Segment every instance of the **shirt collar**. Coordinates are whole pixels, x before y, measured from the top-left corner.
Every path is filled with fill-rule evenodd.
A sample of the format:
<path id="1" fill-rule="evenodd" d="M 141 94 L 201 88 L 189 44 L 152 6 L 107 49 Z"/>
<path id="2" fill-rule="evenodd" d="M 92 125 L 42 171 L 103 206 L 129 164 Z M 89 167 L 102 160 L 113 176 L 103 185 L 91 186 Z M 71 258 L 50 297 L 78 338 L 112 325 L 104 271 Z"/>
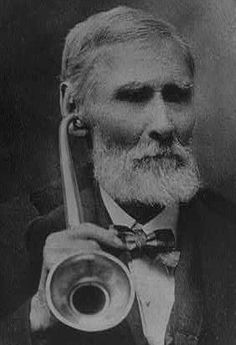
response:
<path id="1" fill-rule="evenodd" d="M 153 231 L 162 228 L 172 229 L 176 238 L 176 231 L 179 209 L 178 203 L 173 205 L 167 206 L 162 212 L 152 219 L 147 223 L 141 226 L 141 227 L 147 234 Z M 135 219 L 128 214 L 113 200 L 107 192 L 100 187 L 101 195 L 103 201 L 106 208 L 111 219 L 114 224 L 126 226 L 130 228 L 138 224 Z"/>

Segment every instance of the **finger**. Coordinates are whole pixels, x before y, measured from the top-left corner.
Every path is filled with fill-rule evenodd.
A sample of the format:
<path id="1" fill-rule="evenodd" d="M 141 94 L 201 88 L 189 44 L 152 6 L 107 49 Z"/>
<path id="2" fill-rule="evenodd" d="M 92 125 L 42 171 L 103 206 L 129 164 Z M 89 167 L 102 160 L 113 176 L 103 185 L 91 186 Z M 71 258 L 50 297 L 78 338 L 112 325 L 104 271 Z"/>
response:
<path id="1" fill-rule="evenodd" d="M 75 241 L 65 244 L 62 246 L 56 248 L 50 249 L 45 248 L 44 253 L 44 264 L 46 269 L 49 270 L 56 264 L 60 261 L 64 260 L 73 255 L 75 255 L 84 252 L 90 252 L 96 250 L 101 250 L 100 246 L 99 245 L 96 241 L 92 240 L 84 240 L 80 239 L 77 241 Z"/>
<path id="2" fill-rule="evenodd" d="M 92 239 L 97 241 L 101 244 L 108 246 L 109 246 L 120 249 L 125 249 L 126 247 L 124 243 L 122 241 L 118 236 L 118 234 L 117 230 L 113 229 L 105 229 L 96 225 L 89 223 L 83 223 L 77 228 L 73 228 L 73 231 L 70 232 L 74 239 L 78 238 L 82 239 Z"/>

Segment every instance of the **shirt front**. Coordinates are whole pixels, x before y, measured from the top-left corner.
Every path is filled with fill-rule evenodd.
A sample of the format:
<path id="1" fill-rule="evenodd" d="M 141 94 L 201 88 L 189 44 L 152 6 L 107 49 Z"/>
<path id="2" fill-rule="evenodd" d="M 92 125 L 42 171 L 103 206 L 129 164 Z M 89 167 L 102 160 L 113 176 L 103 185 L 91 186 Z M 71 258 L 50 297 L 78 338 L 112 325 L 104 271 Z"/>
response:
<path id="1" fill-rule="evenodd" d="M 166 330 L 174 300 L 174 289 L 175 285 L 173 273 L 171 273 L 167 266 L 163 264 L 158 255 L 155 259 L 151 259 L 145 255 L 140 258 L 136 258 L 129 262 L 129 268 L 134 285 L 139 306 L 143 330 L 145 336 L 150 345 L 163 345 Z M 159 214 L 147 223 L 143 225 L 138 224 L 135 219 L 126 213 L 105 191 L 101 189 L 101 196 L 113 224 L 126 226 L 133 229 L 142 228 L 146 235 L 158 229 L 171 229 L 176 235 L 176 230 L 178 215 L 178 205 L 174 205 L 167 207 Z"/>

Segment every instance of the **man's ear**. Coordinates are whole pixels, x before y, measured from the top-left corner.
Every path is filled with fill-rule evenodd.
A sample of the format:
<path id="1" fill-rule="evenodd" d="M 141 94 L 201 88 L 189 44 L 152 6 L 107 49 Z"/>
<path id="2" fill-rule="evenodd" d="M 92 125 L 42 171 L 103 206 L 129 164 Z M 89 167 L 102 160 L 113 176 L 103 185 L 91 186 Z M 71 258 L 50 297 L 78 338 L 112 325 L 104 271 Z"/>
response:
<path id="1" fill-rule="evenodd" d="M 62 117 L 65 117 L 69 115 L 73 115 L 75 116 L 75 120 L 74 121 L 71 125 L 69 129 L 70 134 L 75 135 L 73 136 L 83 137 L 87 135 L 88 133 L 88 129 L 83 123 L 81 113 L 82 113 L 81 109 L 77 109 L 76 103 L 72 92 L 72 87 L 70 83 L 71 82 L 62 82 L 60 85 L 60 105 L 61 113 Z"/>
<path id="2" fill-rule="evenodd" d="M 74 113 L 76 113 L 76 105 L 72 92 L 72 88 L 71 83 L 66 81 L 67 82 L 62 82 L 60 85 L 60 108 L 62 117 L 65 117 Z"/>

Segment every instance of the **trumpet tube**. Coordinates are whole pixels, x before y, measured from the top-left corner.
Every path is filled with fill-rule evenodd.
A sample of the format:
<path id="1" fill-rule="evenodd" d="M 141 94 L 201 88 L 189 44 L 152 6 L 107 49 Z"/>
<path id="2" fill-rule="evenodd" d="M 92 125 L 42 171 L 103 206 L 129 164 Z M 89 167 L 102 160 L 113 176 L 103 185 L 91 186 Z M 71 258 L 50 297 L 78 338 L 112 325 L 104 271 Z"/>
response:
<path id="1" fill-rule="evenodd" d="M 133 304 L 135 294 L 131 278 L 128 269 L 120 260 L 108 253 L 101 251 L 86 252 L 80 251 L 78 253 L 70 256 L 55 265 L 49 272 L 46 283 L 46 297 L 49 308 L 54 316 L 62 323 L 75 329 L 89 332 L 102 331 L 113 327 L 120 323 L 128 314 Z M 69 230 L 79 226 L 84 220 L 83 210 L 70 150 L 68 139 L 68 133 L 69 127 L 75 119 L 74 115 L 63 118 L 60 127 L 60 133 L 59 138 L 60 148 L 60 158 L 64 200 L 66 223 Z"/>

